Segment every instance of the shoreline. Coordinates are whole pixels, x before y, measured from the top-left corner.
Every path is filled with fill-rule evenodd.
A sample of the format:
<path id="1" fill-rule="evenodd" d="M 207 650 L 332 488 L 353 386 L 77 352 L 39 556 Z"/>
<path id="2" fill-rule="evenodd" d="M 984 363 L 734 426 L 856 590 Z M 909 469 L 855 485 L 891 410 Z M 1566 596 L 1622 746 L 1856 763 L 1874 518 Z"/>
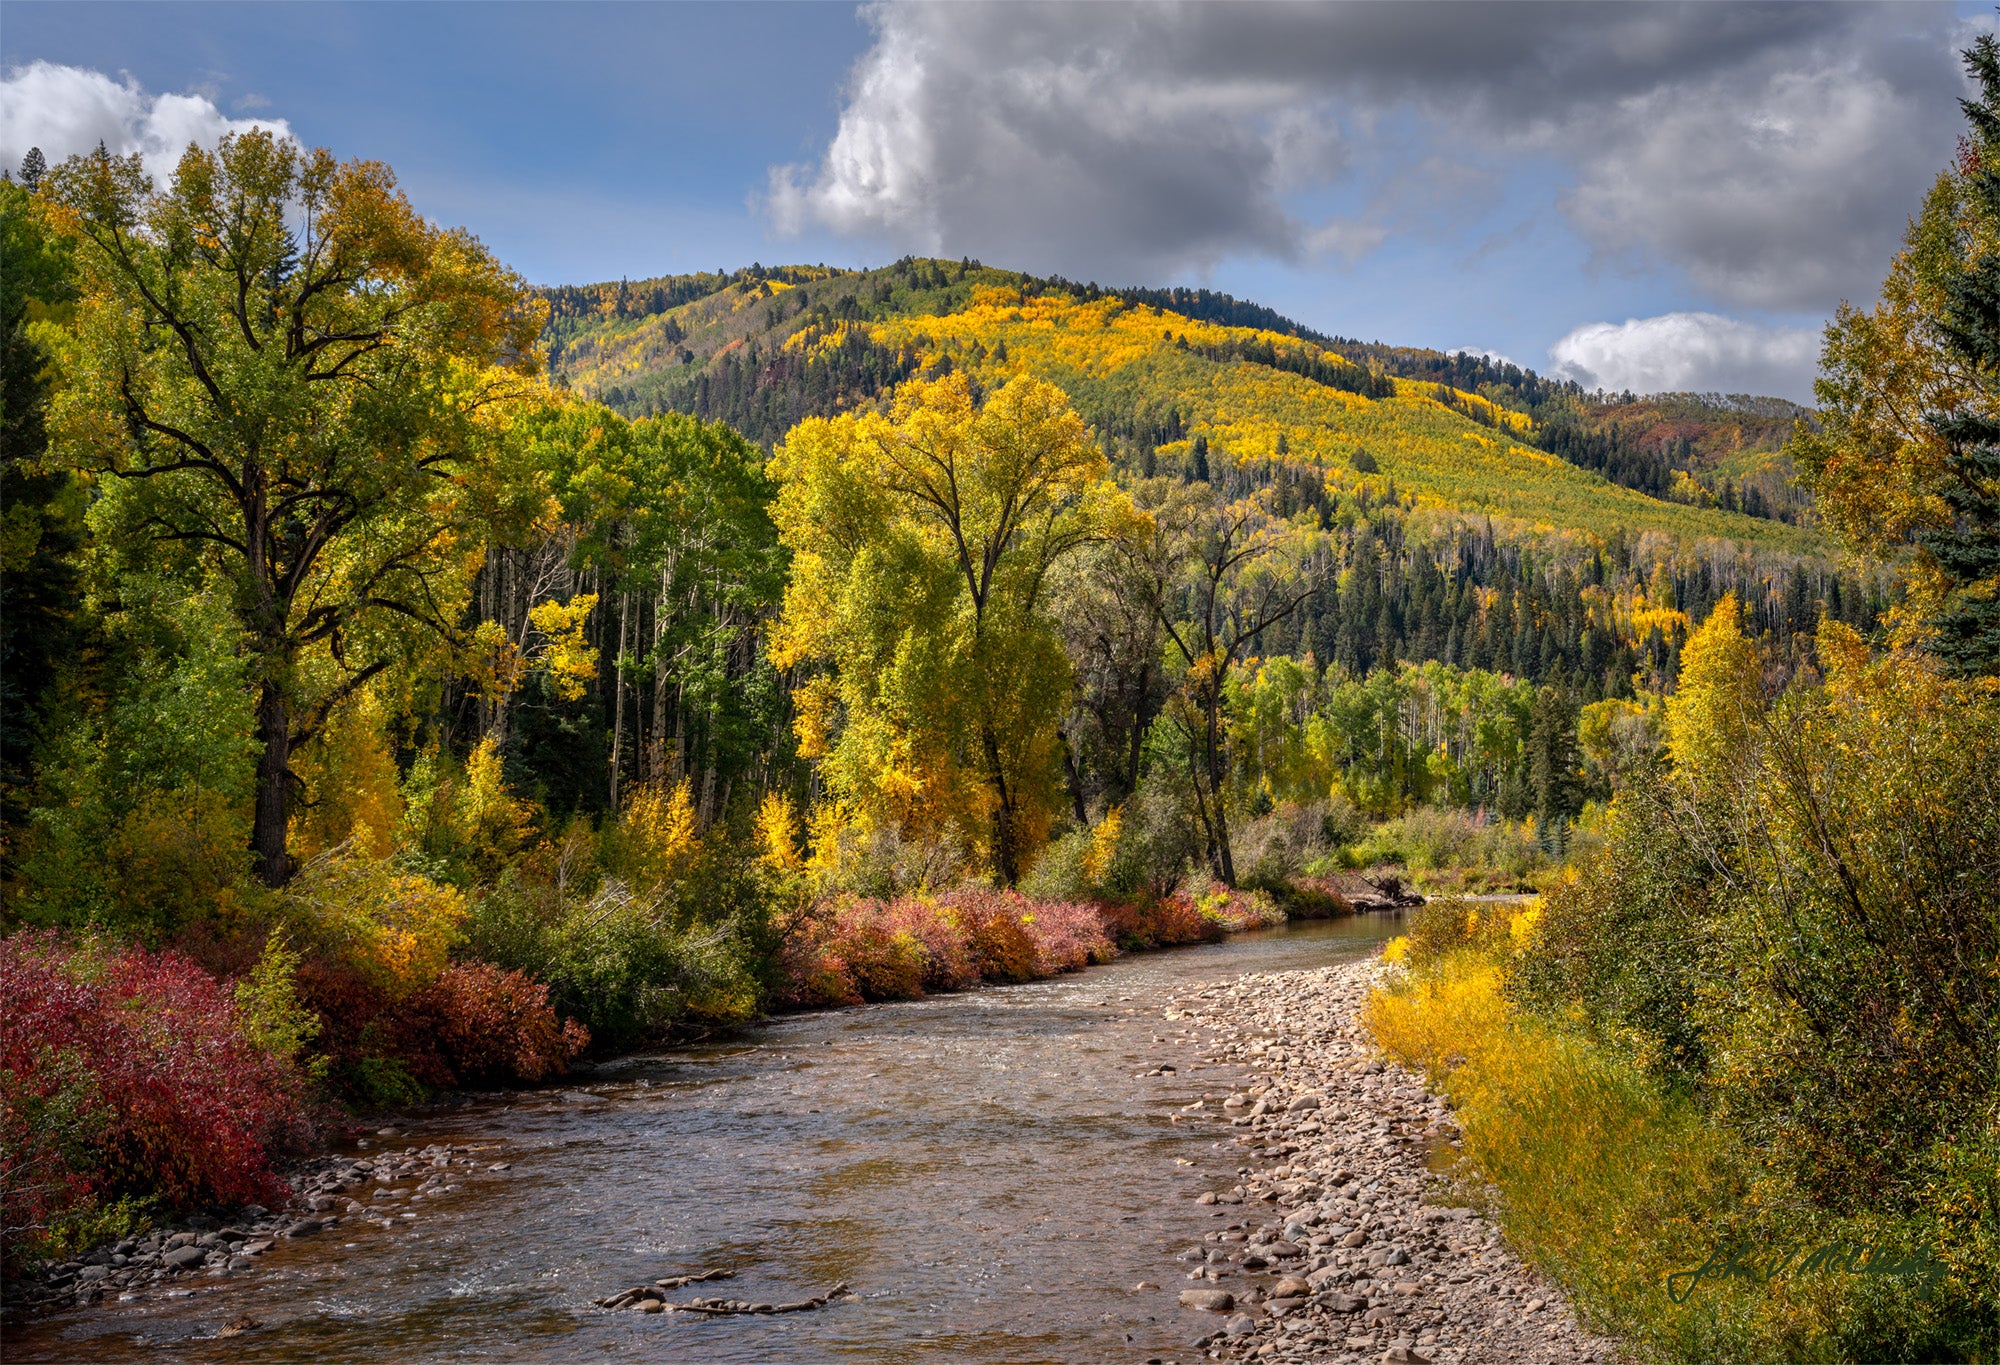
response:
<path id="1" fill-rule="evenodd" d="M 210 1278 L 254 1272 L 257 1260 L 279 1240 L 334 1231 L 344 1218 L 367 1219 L 373 1205 L 346 1197 L 364 1182 L 391 1188 L 442 1155 L 455 1174 L 478 1174 L 466 1161 L 478 1146 L 433 1144 L 358 1157 L 325 1150 L 287 1165 L 279 1175 L 293 1190 L 292 1200 L 275 1210 L 253 1205 L 223 1212 L 201 1211 L 163 1218 L 138 1235 L 109 1240 L 6 1282 L 6 1300 L 0 1321 L 8 1330 L 52 1313 L 92 1307 L 106 1300 L 130 1301 L 155 1295 L 185 1296 Z M 346 1131 L 362 1149 L 479 1099 L 575 1086 L 574 1073 L 533 1085 L 501 1090 L 451 1090 L 415 1107 L 359 1118 Z M 773 1009 L 747 1020 L 682 1029 L 677 1025 L 649 1049 L 629 1049 L 587 1060 L 592 1067 L 644 1052 L 675 1049 L 726 1038 L 778 1019 L 874 1007 L 891 1001 L 866 1001 L 858 1004 Z M 1240 936 L 1284 927 L 1281 923 L 1228 930 L 1219 939 L 1118 950 L 1118 958 L 1209 946 Z M 1310 923 L 1402 912 L 1401 908 L 1367 906 L 1340 915 L 1288 916 L 1286 923 Z M 349 1176 L 357 1168 L 375 1169 L 385 1160 L 408 1171 L 388 1181 Z M 1028 983 L 983 980 L 939 995 L 967 995 L 982 990 Z M 1034 982 L 1086 975 L 1101 963 L 1030 979 Z M 423 1202 L 451 1191 L 434 1194 L 402 1191 L 388 1198 Z"/>
<path id="2" fill-rule="evenodd" d="M 1197 1358 L 1298 1362 L 1425 1361 L 1448 1365 L 1618 1361 L 1617 1344 L 1582 1329 L 1561 1290 L 1517 1258 L 1490 1219 L 1454 1198 L 1450 1183 L 1427 1167 L 1431 1149 L 1456 1142 L 1460 1132 L 1445 1100 L 1428 1092 L 1421 1077 L 1379 1057 L 1358 1015 L 1383 966 L 1372 958 L 1325 968 L 1253 975 L 1183 993 L 1164 1011 L 1168 1023 L 1193 1035 L 1204 1061 L 1249 1065 L 1258 1079 L 1221 1103 L 1242 1154 L 1234 1187 L 1203 1192 L 1196 1202 L 1217 1205 L 1221 1224 L 1182 1256 L 1181 1306 L 1198 1313 Z"/>

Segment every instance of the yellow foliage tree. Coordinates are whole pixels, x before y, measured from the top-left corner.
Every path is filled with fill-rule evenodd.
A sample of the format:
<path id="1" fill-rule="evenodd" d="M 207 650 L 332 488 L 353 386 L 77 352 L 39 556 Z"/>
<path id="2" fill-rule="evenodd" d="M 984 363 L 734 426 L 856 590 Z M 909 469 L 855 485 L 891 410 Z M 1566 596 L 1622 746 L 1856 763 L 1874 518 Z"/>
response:
<path id="1" fill-rule="evenodd" d="M 1069 670 L 1045 589 L 1052 566 L 1078 547 L 1133 523 L 1131 505 L 1108 479 L 1105 458 L 1058 388 L 1021 376 L 978 403 L 962 374 L 904 385 L 890 413 L 808 420 L 797 426 L 771 462 L 779 490 L 774 518 L 795 559 L 771 653 L 781 669 L 817 664 L 832 671 L 797 690 L 799 739 L 808 755 L 820 757 L 835 799 L 861 819 L 923 833 L 953 826 L 985 845 L 1001 880 L 1012 883 L 1046 835 L 1058 786 L 1057 723 L 1067 698 Z"/>
<path id="2" fill-rule="evenodd" d="M 1698 790 L 1718 785 L 1745 754 L 1753 730 L 1762 713 L 1761 669 L 1754 645 L 1742 634 L 1740 607 L 1733 593 L 1726 594 L 1683 647 L 1678 688 L 1665 702 L 1666 745 L 1677 772 L 1695 783 Z"/>
<path id="3" fill-rule="evenodd" d="M 615 835 L 607 851 L 607 863 L 638 897 L 655 900 L 685 872 L 699 850 L 699 826 L 687 779 L 672 785 L 648 784 L 632 789 L 620 813 Z"/>
<path id="4" fill-rule="evenodd" d="M 385 709 L 375 687 L 367 687 L 333 713 L 318 740 L 300 755 L 294 765 L 316 798 L 293 816 L 291 839 L 298 857 L 309 859 L 351 839 L 376 858 L 389 856 L 403 807 L 397 766 L 385 730 Z"/>

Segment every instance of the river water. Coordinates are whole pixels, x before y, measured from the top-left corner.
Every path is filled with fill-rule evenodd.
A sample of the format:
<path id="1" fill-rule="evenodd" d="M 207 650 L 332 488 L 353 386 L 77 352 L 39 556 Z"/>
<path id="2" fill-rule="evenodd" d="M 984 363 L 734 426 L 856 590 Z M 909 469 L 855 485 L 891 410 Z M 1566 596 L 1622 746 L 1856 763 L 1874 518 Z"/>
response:
<path id="1" fill-rule="evenodd" d="M 427 1119 L 369 1148 L 468 1142 L 508 1170 L 476 1176 L 391 1231 L 354 1219 L 318 1236 L 281 1242 L 241 1276 L 190 1279 L 191 1296 L 105 1303 L 41 1320 L 6 1344 L 7 1362 L 398 1362 L 418 1360 L 764 1362 L 1108 1362 L 1187 1354 L 1190 1337 L 1219 1324 L 1177 1306 L 1182 1267 L 1171 1258 L 1230 1215 L 1192 1202 L 1193 1194 L 1234 1183 L 1238 1155 L 1217 1105 L 1246 1074 L 1233 1064 L 1204 1066 L 1160 1009 L 1177 991 L 1245 973 L 1321 966 L 1368 950 L 1397 930 L 1393 917 L 1372 916 L 1241 934 L 1221 944 L 1135 956 L 1052 981 L 771 1020 L 705 1045 L 619 1058 L 567 1077 L 566 1086 L 476 1101 Z M 849 1283 L 855 1294 L 812 1313 L 712 1317 L 601 1311 L 590 1300 L 666 1276 L 732 1267 L 737 1277 L 670 1293 L 786 1303 Z M 259 1325 L 226 1337 L 218 1329 L 246 1314 Z M 1169 1116 L 1207 1096 L 1206 1108 L 1178 1123 Z"/>

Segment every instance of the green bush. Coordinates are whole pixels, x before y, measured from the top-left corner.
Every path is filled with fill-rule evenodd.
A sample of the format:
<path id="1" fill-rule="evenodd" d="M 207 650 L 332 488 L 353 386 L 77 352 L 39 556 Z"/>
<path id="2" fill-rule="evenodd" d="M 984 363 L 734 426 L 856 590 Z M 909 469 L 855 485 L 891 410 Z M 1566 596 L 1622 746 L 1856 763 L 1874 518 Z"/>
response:
<path id="1" fill-rule="evenodd" d="M 702 874 L 672 887 L 670 896 L 638 897 L 622 882 L 604 878 L 587 897 L 540 883 L 510 869 L 495 887 L 475 900 L 468 929 L 468 946 L 477 957 L 547 982 L 552 1004 L 560 1016 L 581 1019 L 601 1046 L 647 1039 L 684 1016 L 738 1020 L 755 1012 L 762 989 L 757 967 L 771 955 L 760 939 L 764 909 L 748 874 L 722 875 L 720 854 L 704 853 Z"/>

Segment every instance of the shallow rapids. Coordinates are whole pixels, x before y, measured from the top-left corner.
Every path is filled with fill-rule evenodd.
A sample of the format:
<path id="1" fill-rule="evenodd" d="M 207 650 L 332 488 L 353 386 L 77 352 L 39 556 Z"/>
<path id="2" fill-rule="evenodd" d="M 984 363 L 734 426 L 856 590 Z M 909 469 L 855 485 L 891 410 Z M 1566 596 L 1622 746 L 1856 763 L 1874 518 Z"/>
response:
<path id="1" fill-rule="evenodd" d="M 1217 1226 L 1192 1196 L 1232 1185 L 1240 1158 L 1218 1104 L 1248 1073 L 1232 1063 L 1203 1066 L 1161 1012 L 1175 991 L 1243 974 L 1321 966 L 1368 950 L 1398 929 L 1394 918 L 1375 916 L 1244 934 L 1222 944 L 1136 956 L 1054 981 L 773 1020 L 703 1046 L 622 1057 L 571 1075 L 563 1086 L 471 1102 L 358 1149 L 468 1143 L 505 1170 L 479 1176 L 388 1231 L 353 1217 L 319 1235 L 281 1242 L 244 1273 L 178 1282 L 187 1297 L 146 1297 L 65 1311 L 9 1333 L 8 1362 L 311 1362 L 432 1360 L 774 1362 L 1119 1362 L 1192 1355 L 1188 1340 L 1213 1324 L 1177 1305 L 1180 1252 Z M 607 1312 L 590 1301 L 658 1278 L 727 1266 L 736 1277 L 701 1289 L 762 1303 L 807 1299 L 845 1281 L 855 1292 L 818 1310 L 772 1317 Z"/>

